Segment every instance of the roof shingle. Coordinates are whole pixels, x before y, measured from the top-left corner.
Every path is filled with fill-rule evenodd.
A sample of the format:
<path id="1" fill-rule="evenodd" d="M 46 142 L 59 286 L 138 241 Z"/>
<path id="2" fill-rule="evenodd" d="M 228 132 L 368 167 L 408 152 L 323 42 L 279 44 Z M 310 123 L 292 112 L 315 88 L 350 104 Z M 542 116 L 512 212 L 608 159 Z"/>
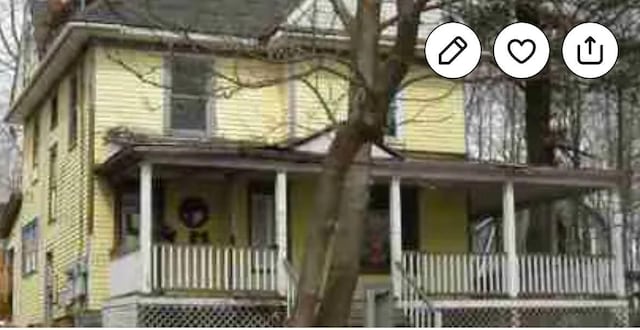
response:
<path id="1" fill-rule="evenodd" d="M 114 24 L 171 30 L 195 32 L 229 36 L 258 38 L 269 34 L 295 7 L 299 5 L 302 0 L 98 0 L 83 11 L 74 16 L 70 20 L 99 23 Z"/>

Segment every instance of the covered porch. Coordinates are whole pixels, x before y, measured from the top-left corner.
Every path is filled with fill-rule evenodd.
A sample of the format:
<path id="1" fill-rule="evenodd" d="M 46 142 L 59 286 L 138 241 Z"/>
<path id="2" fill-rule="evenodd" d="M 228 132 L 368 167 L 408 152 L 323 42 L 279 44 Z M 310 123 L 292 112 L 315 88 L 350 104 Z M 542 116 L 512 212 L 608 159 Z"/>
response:
<path id="1" fill-rule="evenodd" d="M 503 299 L 569 299 L 589 297 L 593 299 L 622 299 L 624 288 L 619 226 L 612 226 L 610 255 L 527 254 L 516 248 L 516 211 L 532 203 L 579 195 L 601 189 L 615 189 L 622 176 L 612 171 L 558 169 L 476 163 L 458 160 L 409 160 L 389 154 L 374 157 L 372 172 L 375 183 L 368 223 L 375 223 L 378 233 L 386 233 L 384 241 L 375 243 L 383 250 L 363 270 L 361 281 L 364 285 L 387 283 L 396 305 L 405 311 L 412 324 L 418 324 L 419 311 L 436 300 Z M 295 296 L 296 270 L 300 263 L 308 219 L 313 205 L 314 179 L 321 169 L 321 155 L 288 149 L 223 146 L 144 143 L 121 148 L 98 171 L 116 185 L 131 181 L 140 198 L 134 202 L 139 209 L 138 245 L 134 252 L 112 259 L 112 274 L 121 274 L 112 285 L 112 297 L 136 291 L 145 294 L 263 298 L 279 300 L 291 307 Z M 490 213 L 501 218 L 502 248 L 491 253 L 474 253 L 468 241 L 468 221 L 471 216 Z M 176 196 L 167 197 L 178 191 L 187 191 L 184 197 L 197 196 L 216 204 L 194 203 L 186 214 Z M 207 209 L 211 220 L 207 238 L 184 221 L 202 220 L 202 209 Z M 177 218 L 186 229 L 177 233 L 162 232 L 167 223 L 175 229 Z M 125 283 L 130 287 L 115 289 L 124 277 L 134 279 Z M 157 187 L 164 187 L 165 193 L 157 193 Z M 442 232 L 452 235 L 438 237 Z"/>

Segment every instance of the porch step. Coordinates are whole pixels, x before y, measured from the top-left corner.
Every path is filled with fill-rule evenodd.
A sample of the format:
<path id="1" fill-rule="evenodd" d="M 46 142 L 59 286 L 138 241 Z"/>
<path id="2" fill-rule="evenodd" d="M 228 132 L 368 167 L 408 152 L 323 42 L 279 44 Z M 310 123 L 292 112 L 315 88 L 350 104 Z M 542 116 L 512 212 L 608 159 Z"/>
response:
<path id="1" fill-rule="evenodd" d="M 405 316 L 402 310 L 394 306 L 392 301 L 388 306 L 382 307 L 388 312 L 381 311 L 384 315 L 377 315 L 377 317 L 382 319 L 383 324 L 377 324 L 374 326 L 408 327 L 409 325 Z M 367 314 L 366 310 L 367 306 L 366 301 L 361 299 L 353 300 L 350 317 L 348 323 L 348 327 L 363 327 L 367 326 Z M 379 307 L 378 311 L 380 311 Z"/>

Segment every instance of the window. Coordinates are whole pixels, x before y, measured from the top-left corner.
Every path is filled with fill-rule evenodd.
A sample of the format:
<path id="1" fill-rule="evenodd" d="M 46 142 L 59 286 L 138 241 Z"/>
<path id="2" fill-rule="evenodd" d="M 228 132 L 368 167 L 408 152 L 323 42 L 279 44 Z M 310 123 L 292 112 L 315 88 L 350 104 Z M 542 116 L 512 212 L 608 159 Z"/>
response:
<path id="1" fill-rule="evenodd" d="M 389 220 L 389 189 L 388 185 L 376 185 L 371 187 L 371 191 L 369 205 L 364 227 L 364 234 L 362 238 L 362 246 L 360 258 L 360 264 L 363 273 L 371 273 L 375 274 L 382 273 L 388 273 L 390 269 L 390 243 L 389 239 L 390 233 Z"/>
<path id="2" fill-rule="evenodd" d="M 32 119 L 33 123 L 32 140 L 32 148 L 31 152 L 32 166 L 34 170 L 34 176 L 37 172 L 37 169 L 39 160 L 39 156 L 40 138 L 40 128 L 39 119 L 36 112 L 36 114 L 34 114 Z"/>
<path id="3" fill-rule="evenodd" d="M 387 112 L 386 135 L 388 136 L 395 137 L 399 137 L 399 129 L 398 127 L 401 123 L 400 117 L 401 115 L 401 106 L 399 96 L 397 93 L 389 105 L 388 114 Z"/>
<path id="4" fill-rule="evenodd" d="M 49 179 L 48 202 L 48 207 L 49 223 L 55 222 L 57 219 L 57 213 L 58 193 L 57 189 L 58 185 L 57 181 L 58 179 L 57 148 L 57 145 L 54 145 L 49 152 Z"/>
<path id="5" fill-rule="evenodd" d="M 50 103 L 50 130 L 54 130 L 57 127 L 58 123 L 58 100 L 57 93 L 52 96 Z"/>
<path id="6" fill-rule="evenodd" d="M 69 86 L 69 113 L 68 126 L 68 141 L 70 149 L 74 148 L 77 143 L 78 109 L 78 74 L 74 73 L 71 78 Z"/>
<path id="7" fill-rule="evenodd" d="M 170 98 L 169 102 L 170 108 L 169 119 L 169 127 L 172 132 L 179 133 L 197 135 L 201 135 L 207 133 L 208 123 L 208 104 L 209 100 L 212 75 L 210 61 L 202 58 L 180 56 L 172 58 L 170 62 Z"/>
<path id="8" fill-rule="evenodd" d="M 23 275 L 28 275 L 37 272 L 38 241 L 37 234 L 37 225 L 38 219 L 36 218 L 30 223 L 26 225 L 22 228 L 22 271 Z"/>
<path id="9" fill-rule="evenodd" d="M 253 193 L 251 196 L 251 242 L 254 247 L 268 248 L 276 245 L 275 230 L 275 216 L 274 203 L 275 203 L 273 194 L 261 192 L 259 193 Z"/>
<path id="10" fill-rule="evenodd" d="M 135 251 L 139 248 L 139 230 L 140 220 L 139 193 L 134 189 L 126 189 L 120 196 L 120 215 L 119 217 L 120 221 L 118 225 L 119 231 L 119 235 L 118 239 L 120 244 L 118 253 L 124 254 Z"/>

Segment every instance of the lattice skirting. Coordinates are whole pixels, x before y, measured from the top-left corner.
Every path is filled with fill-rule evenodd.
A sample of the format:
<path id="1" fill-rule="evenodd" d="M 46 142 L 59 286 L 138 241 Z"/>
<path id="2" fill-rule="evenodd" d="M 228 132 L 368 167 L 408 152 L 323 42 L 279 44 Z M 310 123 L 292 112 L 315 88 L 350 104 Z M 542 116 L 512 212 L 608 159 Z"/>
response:
<path id="1" fill-rule="evenodd" d="M 143 298 L 135 296 L 109 301 L 104 307 L 102 313 L 103 325 L 107 327 L 280 327 L 284 325 L 286 314 L 286 308 L 283 304 L 270 302 L 250 301 L 200 300 L 173 298 Z"/>
<path id="2" fill-rule="evenodd" d="M 526 327 L 622 327 L 628 325 L 628 309 L 611 307 L 572 307 L 566 308 L 548 307 L 509 308 L 501 307 L 481 308 L 447 309 L 442 310 L 442 325 L 446 327 L 509 327 L 513 326 Z"/>
<path id="3" fill-rule="evenodd" d="M 150 305 L 141 305 L 138 309 L 138 325 L 142 327 L 279 327 L 283 326 L 286 311 L 284 307 L 276 306 L 254 306 L 216 305 L 203 306 L 183 305 L 170 305 L 152 304 Z"/>

